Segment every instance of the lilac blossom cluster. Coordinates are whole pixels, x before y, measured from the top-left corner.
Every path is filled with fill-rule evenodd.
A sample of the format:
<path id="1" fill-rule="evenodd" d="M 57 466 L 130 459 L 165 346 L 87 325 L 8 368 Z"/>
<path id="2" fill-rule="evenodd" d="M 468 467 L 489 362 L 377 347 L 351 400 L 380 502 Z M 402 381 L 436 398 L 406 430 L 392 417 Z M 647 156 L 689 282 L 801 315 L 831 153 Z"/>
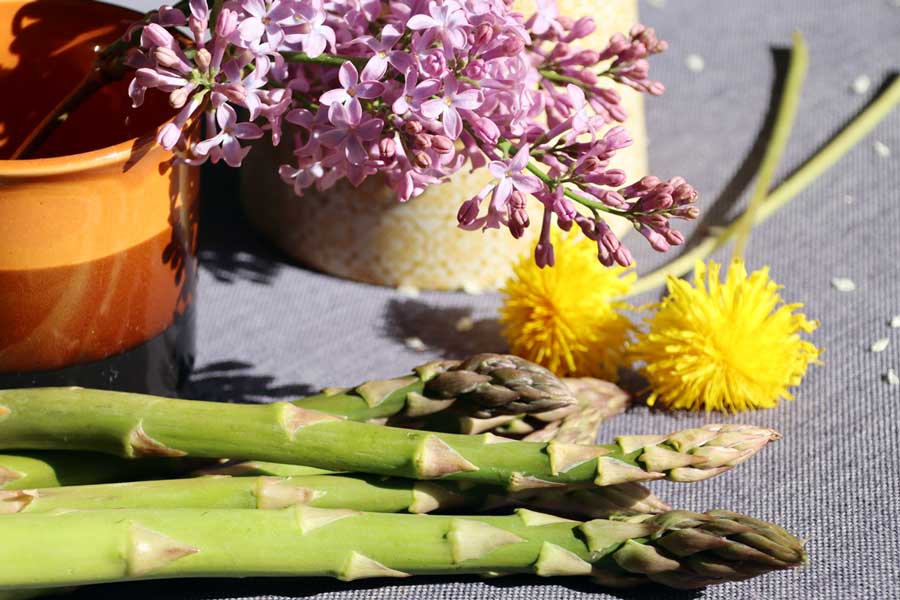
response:
<path id="1" fill-rule="evenodd" d="M 528 202 L 539 202 L 544 211 L 534 260 L 543 267 L 555 263 L 549 232 L 553 223 L 566 231 L 576 224 L 586 236 L 597 242 L 599 260 L 606 265 L 631 265 L 632 257 L 606 223 L 604 215 L 618 215 L 631 221 L 657 251 L 682 243 L 684 237 L 670 226 L 670 218 L 696 219 L 696 191 L 680 177 L 665 182 L 650 176 L 626 186 L 626 173 L 611 166 L 616 153 L 633 142 L 621 123 L 627 119 L 616 84 L 658 96 L 665 88 L 648 77 L 648 57 L 667 48 L 651 29 L 637 24 L 628 35 L 616 34 L 602 51 L 579 47 L 578 41 L 595 32 L 593 19 L 560 16 L 554 0 L 539 0 L 536 14 L 526 17 L 513 11 L 508 0 L 228 0 L 209 6 L 206 0 L 189 0 L 187 13 L 165 6 L 140 27 L 140 44 L 128 59 L 136 71 L 129 90 L 135 106 L 140 105 L 148 88 L 165 92 L 178 114 L 160 132 L 158 142 L 194 165 L 209 160 L 239 166 L 250 148 L 245 142 L 269 134 L 274 145 L 285 137 L 293 143 L 295 162 L 278 170 L 299 196 L 310 187 L 323 191 L 344 178 L 357 187 L 368 177 L 381 174 L 402 202 L 411 199 L 463 168 L 488 168 L 493 180 L 459 208 L 459 226 L 469 230 L 506 227 L 514 237 L 521 237 L 529 226 Z"/>

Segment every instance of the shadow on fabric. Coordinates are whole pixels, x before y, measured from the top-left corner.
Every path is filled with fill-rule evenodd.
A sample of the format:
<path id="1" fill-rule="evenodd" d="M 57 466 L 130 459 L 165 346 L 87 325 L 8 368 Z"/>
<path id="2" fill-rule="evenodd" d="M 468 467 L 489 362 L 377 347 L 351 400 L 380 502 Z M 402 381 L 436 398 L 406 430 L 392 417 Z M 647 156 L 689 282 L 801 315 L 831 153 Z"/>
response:
<path id="1" fill-rule="evenodd" d="M 388 302 L 385 312 L 385 334 L 400 343 L 410 338 L 419 338 L 429 350 L 439 351 L 444 358 L 463 358 L 470 355 L 483 352 L 506 352 L 507 346 L 500 334 L 500 324 L 494 319 L 473 320 L 470 327 L 461 332 L 456 326 L 462 319 L 472 319 L 472 309 L 464 307 L 442 307 L 434 306 L 418 300 L 399 300 L 395 299 Z"/>
<path id="2" fill-rule="evenodd" d="M 242 281 L 265 285 L 270 284 L 285 261 L 275 250 L 268 246 L 250 226 L 244 216 L 238 200 L 239 181 L 239 171 L 222 164 L 214 165 L 208 164 L 203 166 L 201 173 L 201 210 L 199 244 L 200 267 L 219 282 L 229 284 Z"/>
<path id="3" fill-rule="evenodd" d="M 275 384 L 275 376 L 255 373 L 253 364 L 237 360 L 213 362 L 194 370 L 185 390 L 185 396 L 191 399 L 237 403 L 266 403 L 278 400 L 293 399 L 317 393 L 319 390 L 305 384 Z"/>

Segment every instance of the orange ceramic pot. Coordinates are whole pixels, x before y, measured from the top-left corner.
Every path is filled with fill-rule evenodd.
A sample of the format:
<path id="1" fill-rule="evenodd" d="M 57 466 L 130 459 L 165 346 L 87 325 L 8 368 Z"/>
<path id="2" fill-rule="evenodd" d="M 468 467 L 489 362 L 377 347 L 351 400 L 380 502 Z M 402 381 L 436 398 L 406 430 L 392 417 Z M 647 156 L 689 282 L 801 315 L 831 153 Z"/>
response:
<path id="1" fill-rule="evenodd" d="M 126 92 L 127 81 L 107 86 L 79 107 L 38 150 L 35 159 L 8 160 L 27 135 L 84 76 L 98 49 L 115 40 L 140 15 L 126 9 L 87 0 L 0 0 L 0 387 L 35 385 L 77 385 L 173 394 L 187 375 L 193 356 L 193 309 L 196 267 L 196 206 L 198 175 L 196 169 L 173 163 L 173 156 L 154 143 L 156 128 L 172 115 L 163 97 L 134 111 Z"/>

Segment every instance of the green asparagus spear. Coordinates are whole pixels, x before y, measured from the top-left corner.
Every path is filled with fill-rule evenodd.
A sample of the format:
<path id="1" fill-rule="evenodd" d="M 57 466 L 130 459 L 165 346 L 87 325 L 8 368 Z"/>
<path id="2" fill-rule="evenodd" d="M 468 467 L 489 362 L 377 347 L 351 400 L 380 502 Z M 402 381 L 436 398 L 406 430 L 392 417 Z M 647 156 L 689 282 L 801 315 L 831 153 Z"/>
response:
<path id="1" fill-rule="evenodd" d="M 681 588 L 696 588 L 715 583 L 740 580 L 774 570 L 796 567 L 806 561 L 802 544 L 779 527 L 722 510 L 703 514 L 676 511 L 622 521 L 596 520 L 583 523 L 525 510 L 507 517 L 381 514 L 297 506 L 276 511 L 175 509 L 169 510 L 66 511 L 49 514 L 23 514 L 0 519 L 0 589 L 63 586 L 158 578 L 332 575 L 344 580 L 374 577 L 406 577 L 414 574 L 533 573 L 543 576 L 592 575 L 602 585 L 628 586 L 652 581 Z"/>
<path id="2" fill-rule="evenodd" d="M 223 457 L 300 464 L 329 470 L 359 472 L 420 479 L 448 479 L 503 486 L 510 490 L 592 483 L 601 486 L 663 478 L 678 481 L 698 481 L 725 472 L 779 436 L 772 430 L 740 425 L 710 425 L 669 435 L 619 437 L 614 444 L 590 446 L 554 442 L 544 443 L 508 441 L 489 434 L 474 436 L 432 433 L 353 422 L 286 403 L 263 405 L 241 405 L 179 400 L 126 393 L 74 388 L 35 388 L 0 391 L 0 449 L 57 449 L 95 451 L 131 457 Z"/>
<path id="3" fill-rule="evenodd" d="M 462 486 L 454 482 L 419 482 L 403 479 L 341 475 L 294 477 L 294 478 L 217 476 L 201 478 L 0 491 L 0 513 L 43 513 L 59 510 L 198 508 L 275 509 L 300 504 L 321 508 L 345 508 L 373 512 L 399 512 L 422 513 L 464 508 L 471 511 L 517 506 L 555 510 L 581 518 L 605 518 L 613 515 L 659 513 L 670 509 L 639 483 L 591 489 L 539 489 L 506 494 L 491 486 Z"/>
<path id="4" fill-rule="evenodd" d="M 119 481 L 129 481 L 142 478 L 155 478 L 171 476 L 187 472 L 192 468 L 199 467 L 199 462 L 188 463 L 179 460 L 163 459 L 137 462 L 103 454 L 48 451 L 36 451 L 10 454 L 0 454 L 0 490 L 13 490 L 64 485 L 81 485 Z"/>
<path id="5" fill-rule="evenodd" d="M 455 430 L 459 428 L 459 418 L 490 419 L 500 416 L 510 419 L 519 414 L 545 413 L 552 411 L 561 416 L 577 409 L 576 400 L 563 381 L 541 366 L 513 355 L 479 354 L 462 361 L 435 361 L 416 367 L 413 375 L 386 380 L 370 381 L 351 389 L 328 389 L 320 394 L 297 400 L 292 403 L 302 408 L 325 412 L 356 421 L 369 421 L 398 423 L 416 420 L 453 409 Z M 460 428 L 461 433 L 473 433 Z"/>

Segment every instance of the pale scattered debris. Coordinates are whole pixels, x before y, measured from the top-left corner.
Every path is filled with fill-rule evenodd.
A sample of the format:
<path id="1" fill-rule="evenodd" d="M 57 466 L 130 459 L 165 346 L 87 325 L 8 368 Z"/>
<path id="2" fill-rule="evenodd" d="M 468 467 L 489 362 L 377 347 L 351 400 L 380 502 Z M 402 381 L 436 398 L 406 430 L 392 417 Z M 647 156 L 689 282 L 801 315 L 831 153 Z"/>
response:
<path id="1" fill-rule="evenodd" d="M 417 352 L 424 352 L 427 348 L 424 342 L 420 338 L 416 337 L 409 337 L 404 340 L 405 346 L 410 349 Z"/>
<path id="2" fill-rule="evenodd" d="M 664 9 L 666 6 L 666 0 L 647 0 L 648 5 L 654 8 L 660 9 Z M 900 0 L 896 1 L 900 2 Z"/>
<path id="3" fill-rule="evenodd" d="M 887 372 L 884 377 L 886 382 L 890 385 L 900 385 L 900 378 L 894 368 L 889 368 Z"/>
<path id="4" fill-rule="evenodd" d="M 874 353 L 878 353 L 882 352 L 888 348 L 890 342 L 889 338 L 882 338 L 875 341 L 870 347 L 870 351 Z"/>
<path id="5" fill-rule="evenodd" d="M 851 195 L 848 194 L 844 196 L 844 202 L 847 204 L 852 204 L 854 201 L 854 197 Z"/>
<path id="6" fill-rule="evenodd" d="M 882 158 L 889 158 L 891 155 L 891 148 L 881 141 L 875 141 L 873 144 L 873 148 L 878 155 Z"/>
<path id="7" fill-rule="evenodd" d="M 900 314 L 896 314 L 898 315 L 893 316 L 890 321 L 890 327 L 893 328 L 900 328 Z"/>
<path id="8" fill-rule="evenodd" d="M 398 293 L 402 296 L 412 298 L 417 298 L 420 294 L 420 290 L 415 286 L 408 284 L 402 284 L 397 289 Z"/>
<path id="9" fill-rule="evenodd" d="M 470 295 L 479 295 L 483 293 L 483 289 L 477 284 L 473 282 L 466 282 L 462 287 L 463 292 Z"/>
<path id="10" fill-rule="evenodd" d="M 851 84 L 851 88 L 854 93 L 858 95 L 864 95 L 870 90 L 872 83 L 871 79 L 867 75 L 863 74 L 855 78 Z"/>
<path id="11" fill-rule="evenodd" d="M 703 57 L 698 54 L 692 53 L 687 55 L 685 59 L 685 63 L 688 69 L 695 73 L 699 73 L 705 70 L 705 61 Z"/>
<path id="12" fill-rule="evenodd" d="M 836 277 L 831 280 L 831 285 L 837 290 L 841 292 L 851 292 L 856 290 L 856 285 L 851 279 L 847 278 Z"/>
<path id="13" fill-rule="evenodd" d="M 456 321 L 455 326 L 456 331 L 461 332 L 468 332 L 474 329 L 475 325 L 474 318 L 467 316 L 461 318 Z"/>

